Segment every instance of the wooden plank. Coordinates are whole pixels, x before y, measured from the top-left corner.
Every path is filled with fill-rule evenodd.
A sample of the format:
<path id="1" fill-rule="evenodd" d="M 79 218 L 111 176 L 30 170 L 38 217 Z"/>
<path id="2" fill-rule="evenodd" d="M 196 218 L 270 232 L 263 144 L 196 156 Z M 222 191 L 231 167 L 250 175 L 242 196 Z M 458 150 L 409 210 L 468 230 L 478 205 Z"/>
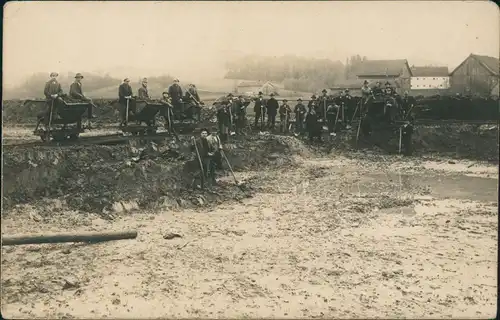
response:
<path id="1" fill-rule="evenodd" d="M 2 237 L 2 246 L 7 245 L 41 244 L 48 243 L 82 242 L 97 242 L 127 239 L 135 239 L 137 236 L 137 231 L 129 231 L 125 232 L 104 232 L 82 233 L 50 234 L 52 235 L 32 235 L 6 236 Z"/>

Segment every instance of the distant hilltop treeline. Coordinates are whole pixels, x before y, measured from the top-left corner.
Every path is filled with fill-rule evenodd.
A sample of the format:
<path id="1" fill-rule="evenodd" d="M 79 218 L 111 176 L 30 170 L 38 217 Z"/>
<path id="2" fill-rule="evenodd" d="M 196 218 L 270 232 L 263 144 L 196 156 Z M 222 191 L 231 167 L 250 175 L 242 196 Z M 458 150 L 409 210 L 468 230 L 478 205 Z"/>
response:
<path id="1" fill-rule="evenodd" d="M 122 79 L 108 75 L 101 75 L 79 71 L 84 75 L 83 84 L 84 93 L 91 97 L 104 97 L 108 98 L 117 97 L 118 87 L 124 79 Z M 45 84 L 49 79 L 49 73 L 44 73 L 38 72 L 26 79 L 24 83 L 12 89 L 4 89 L 3 95 L 3 99 L 16 99 L 39 98 L 43 98 L 43 92 Z M 173 82 L 174 77 L 169 75 L 148 77 L 148 85 L 152 91 L 158 95 Z M 58 81 L 60 82 L 64 92 L 68 93 L 70 84 L 74 81 L 74 76 L 76 73 L 68 72 L 67 75 L 62 74 L 58 77 Z M 131 85 L 135 91 L 140 84 L 140 78 L 135 79 L 131 77 Z"/>

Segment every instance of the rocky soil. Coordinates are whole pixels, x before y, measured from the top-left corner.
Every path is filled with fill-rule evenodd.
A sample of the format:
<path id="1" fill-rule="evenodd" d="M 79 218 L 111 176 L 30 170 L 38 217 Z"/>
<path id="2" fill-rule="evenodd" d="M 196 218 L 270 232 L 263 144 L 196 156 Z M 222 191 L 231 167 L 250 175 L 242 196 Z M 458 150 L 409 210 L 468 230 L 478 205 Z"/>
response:
<path id="1" fill-rule="evenodd" d="M 187 142 L 88 148 L 40 149 L 11 148 L 4 155 L 4 209 L 2 215 L 2 235 L 61 232 L 138 230 L 138 239 L 92 244 L 51 244 L 2 247 L 2 315 L 7 318 L 88 317 L 138 318 L 151 317 L 223 317 L 336 318 L 389 317 L 394 318 L 493 317 L 496 310 L 497 245 L 498 239 L 497 193 L 498 175 L 497 164 L 431 153 L 424 157 L 405 158 L 374 151 L 331 150 L 323 146 L 308 146 L 296 138 L 264 136 L 233 141 L 225 149 L 241 183 L 238 187 L 227 171 L 215 188 L 203 191 L 192 187 L 194 159 L 190 158 Z"/>

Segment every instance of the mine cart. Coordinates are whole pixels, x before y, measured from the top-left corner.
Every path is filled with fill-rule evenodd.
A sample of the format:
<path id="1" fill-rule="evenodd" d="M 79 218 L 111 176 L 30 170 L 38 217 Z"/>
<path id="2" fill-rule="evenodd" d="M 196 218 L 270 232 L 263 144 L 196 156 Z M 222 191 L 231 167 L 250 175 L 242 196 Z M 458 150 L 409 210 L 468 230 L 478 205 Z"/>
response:
<path id="1" fill-rule="evenodd" d="M 78 139 L 79 135 L 87 128 L 82 125 L 82 117 L 92 106 L 91 102 L 68 102 L 61 99 L 57 99 L 50 102 L 45 101 L 47 100 L 32 100 L 28 102 L 39 104 L 48 111 L 38 115 L 38 122 L 34 132 L 35 135 L 39 136 L 45 142 L 52 140 L 56 141 L 73 140 Z"/>
<path id="2" fill-rule="evenodd" d="M 130 133 L 134 135 L 154 134 L 157 132 L 156 119 L 157 115 L 163 110 L 167 111 L 168 106 L 160 101 L 152 100 L 144 101 L 146 100 L 135 100 L 135 107 L 136 113 L 130 111 L 132 110 L 127 110 L 127 120 L 125 125 L 121 126 L 121 130 L 125 133 Z"/>

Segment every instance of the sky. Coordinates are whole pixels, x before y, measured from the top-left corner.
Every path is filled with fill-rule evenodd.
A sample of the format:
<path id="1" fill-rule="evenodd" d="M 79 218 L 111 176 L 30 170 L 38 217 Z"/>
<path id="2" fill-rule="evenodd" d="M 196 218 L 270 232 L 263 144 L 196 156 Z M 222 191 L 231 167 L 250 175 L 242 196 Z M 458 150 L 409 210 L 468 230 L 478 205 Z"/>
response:
<path id="1" fill-rule="evenodd" d="M 225 60 L 239 55 L 254 54 L 271 56 L 289 54 L 345 61 L 346 57 L 355 54 L 365 55 L 370 59 L 408 59 L 410 65 L 443 65 L 452 70 L 471 53 L 499 57 L 500 20 L 499 9 L 494 2 L 415 1 L 295 2 L 227 2 L 171 2 L 140 1 L 112 2 L 44 2 L 9 2 L 4 6 L 3 80 L 6 87 L 17 85 L 34 72 L 107 72 L 116 77 L 150 76 L 168 74 L 182 78 L 201 79 L 223 77 Z"/>

